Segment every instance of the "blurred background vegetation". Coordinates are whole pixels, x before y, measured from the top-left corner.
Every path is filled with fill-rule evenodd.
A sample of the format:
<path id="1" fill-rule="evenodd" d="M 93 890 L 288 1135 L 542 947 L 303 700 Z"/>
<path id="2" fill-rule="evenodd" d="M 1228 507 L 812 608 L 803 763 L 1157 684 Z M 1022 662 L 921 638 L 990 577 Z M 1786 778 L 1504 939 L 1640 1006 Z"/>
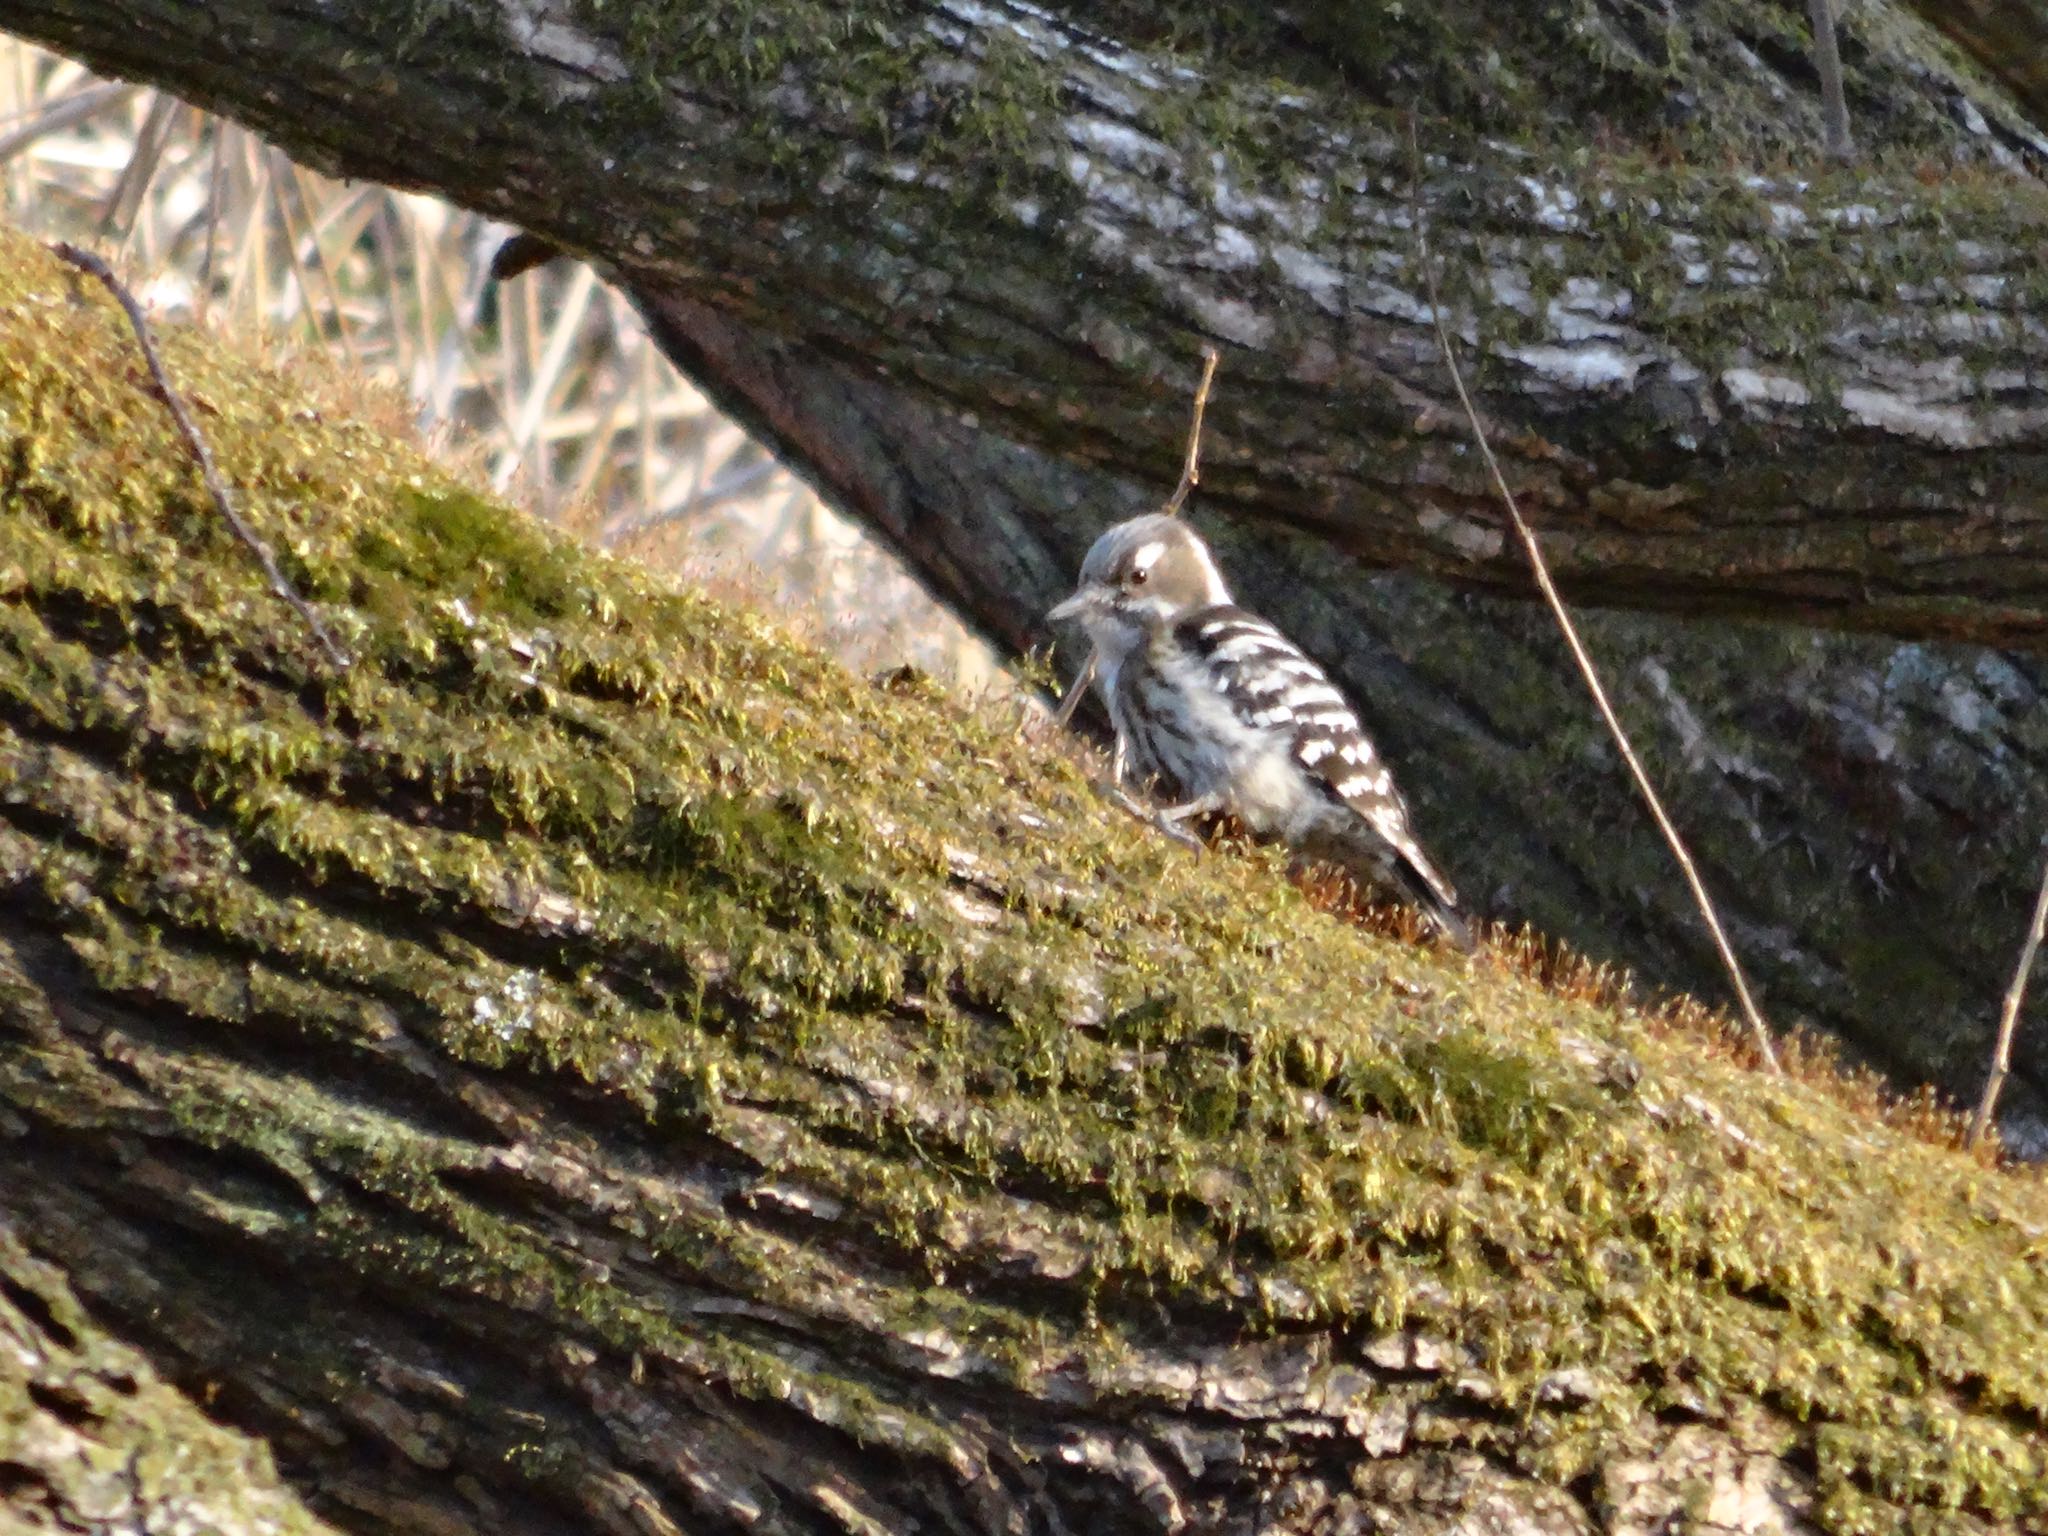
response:
<path id="1" fill-rule="evenodd" d="M 434 199 L 318 176 L 233 124 L 147 88 L 102 79 L 63 57 L 0 36 L 0 216 L 35 235 L 84 241 L 111 258 L 156 317 L 234 329 L 275 357 L 325 358 L 362 387 L 361 408 L 387 426 L 403 424 L 444 458 L 459 460 L 515 503 L 594 542 L 705 584 L 729 586 L 790 616 L 857 669 L 910 665 L 966 690 L 1003 686 L 999 659 L 928 596 L 890 553 L 830 509 L 712 406 L 649 342 L 631 305 L 582 264 L 561 259 L 490 290 L 488 264 L 512 229 Z"/>

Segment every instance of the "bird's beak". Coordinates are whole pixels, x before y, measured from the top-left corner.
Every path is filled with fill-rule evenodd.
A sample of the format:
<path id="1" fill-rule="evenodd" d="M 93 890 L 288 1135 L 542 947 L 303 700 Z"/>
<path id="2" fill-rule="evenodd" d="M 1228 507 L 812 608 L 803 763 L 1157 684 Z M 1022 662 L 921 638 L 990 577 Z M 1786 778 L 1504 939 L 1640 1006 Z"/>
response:
<path id="1" fill-rule="evenodd" d="M 1046 618 L 1048 622 L 1058 623 L 1081 618 L 1100 605 L 1101 597 L 1099 584 L 1091 583 L 1079 588 L 1070 596 L 1048 611 Z"/>

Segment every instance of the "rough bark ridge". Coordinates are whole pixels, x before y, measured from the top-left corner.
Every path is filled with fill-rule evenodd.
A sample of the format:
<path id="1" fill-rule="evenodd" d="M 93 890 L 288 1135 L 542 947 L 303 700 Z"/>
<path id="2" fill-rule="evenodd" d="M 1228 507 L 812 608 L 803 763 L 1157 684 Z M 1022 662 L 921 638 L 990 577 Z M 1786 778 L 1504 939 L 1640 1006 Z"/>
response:
<path id="1" fill-rule="evenodd" d="M 1885 169 L 1838 177 L 1784 169 L 1816 160 L 1800 6 L 1724 0 L 1655 19 L 1635 0 L 1543 8 L 1359 6 L 1301 36 L 1256 8 L 1142 20 L 1152 7 L 1075 9 L 1157 37 L 1118 38 L 1032 5 L 961 0 L 635 4 L 220 0 L 200 32 L 174 0 L 8 0 L 0 20 L 115 72 L 144 75 L 250 122 L 317 166 L 446 192 L 602 259 L 643 299 L 703 301 L 1070 460 L 1169 482 L 1196 336 L 1230 344 L 1206 487 L 1211 506 L 1304 528 L 1365 558 L 1520 591 L 1527 582 L 1450 403 L 1414 251 L 1410 195 L 1428 212 L 1461 334 L 1482 354 L 1482 392 L 1565 586 L 1584 600 L 1751 614 L 2038 646 L 2048 634 L 2048 280 L 2037 258 L 2048 194 L 2016 162 L 2048 142 L 1945 58 L 1934 37 L 1896 6 L 1870 0 L 1845 23 L 1860 132 Z M 1399 109 L 1425 112 L 1419 189 Z"/>
<path id="2" fill-rule="evenodd" d="M 335 677 L 206 508 L 109 305 L 13 242 L 0 258 L 0 1194 L 0 1331 L 1 1485 L 17 1503 L 80 1507 L 36 1437 L 64 1418 L 88 1461 L 126 1455 L 115 1412 L 83 1411 L 48 1383 L 119 1335 L 241 1427 L 264 1434 L 313 1509 L 358 1530 L 846 1532 L 1943 1530 L 2015 1532 L 2048 1518 L 2048 1190 L 1914 1139 L 1804 1081 L 1754 1078 L 1713 1033 L 1541 992 L 1501 966 L 1420 952 L 1315 915 L 1264 859 L 1188 855 L 1099 804 L 1074 766 L 1018 742 L 1014 721 L 851 678 L 752 619 L 546 539 L 279 381 L 172 349 L 248 512 L 357 659 Z"/>

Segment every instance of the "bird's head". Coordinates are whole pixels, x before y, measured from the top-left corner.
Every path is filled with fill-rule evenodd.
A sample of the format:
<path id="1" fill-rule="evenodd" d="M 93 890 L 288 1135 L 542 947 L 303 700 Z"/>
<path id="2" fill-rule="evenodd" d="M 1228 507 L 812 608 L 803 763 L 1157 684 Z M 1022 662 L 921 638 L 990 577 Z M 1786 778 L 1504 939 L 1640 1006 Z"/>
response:
<path id="1" fill-rule="evenodd" d="M 1047 614 L 1049 622 L 1078 621 L 1105 657 L 1119 658 L 1130 653 L 1149 634 L 1193 611 L 1231 601 L 1207 545 L 1178 517 L 1155 513 L 1122 522 L 1101 535 L 1084 558 L 1077 590 Z"/>

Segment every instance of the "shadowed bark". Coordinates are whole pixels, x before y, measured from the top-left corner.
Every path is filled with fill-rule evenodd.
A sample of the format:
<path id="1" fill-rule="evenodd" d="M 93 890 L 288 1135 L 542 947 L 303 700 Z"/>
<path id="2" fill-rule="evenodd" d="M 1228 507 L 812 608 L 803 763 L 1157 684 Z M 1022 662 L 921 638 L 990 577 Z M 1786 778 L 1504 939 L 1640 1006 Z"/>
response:
<path id="1" fill-rule="evenodd" d="M 524 525 L 285 381 L 224 363 L 190 334 L 166 347 L 254 524 L 356 659 L 339 675 L 213 514 L 106 298 L 16 240 L 0 244 L 0 894 L 0 1498 L 82 1524 L 306 1529 L 306 1511 L 363 1532 L 1407 1532 L 2023 1532 L 2048 1518 L 2047 1204 L 2039 1178 L 1987 1169 L 1823 1077 L 1758 1078 L 1710 1025 L 1538 990 L 1499 955 L 1471 961 L 1375 937 L 1310 909 L 1266 858 L 1186 853 L 1111 808 L 1008 708 L 966 712 L 915 682 L 854 679 L 751 615 L 657 583 Z M 270 1446 L 300 1508 L 243 1442 L 206 1427 L 166 1381 Z"/>
<path id="2" fill-rule="evenodd" d="M 1984 69 L 2011 91 L 2037 124 L 2048 122 L 2048 4 L 2041 0 L 1916 0 L 1915 9 L 1932 25 L 1961 45 Z"/>

